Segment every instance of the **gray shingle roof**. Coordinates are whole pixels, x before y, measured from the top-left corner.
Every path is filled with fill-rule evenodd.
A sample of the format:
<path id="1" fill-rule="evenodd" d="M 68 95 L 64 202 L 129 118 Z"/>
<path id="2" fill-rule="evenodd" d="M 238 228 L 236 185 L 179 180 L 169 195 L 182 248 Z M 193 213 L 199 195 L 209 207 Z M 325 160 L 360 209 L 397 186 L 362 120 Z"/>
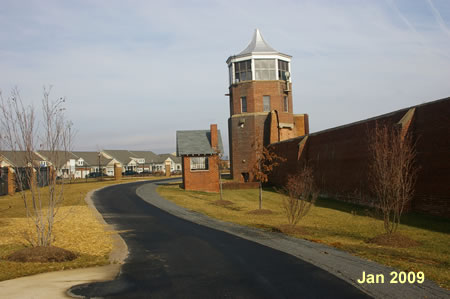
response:
<path id="1" fill-rule="evenodd" d="M 37 154 L 42 156 L 45 160 L 50 162 L 57 167 L 61 167 L 71 159 L 77 159 L 79 158 L 72 153 L 73 152 L 67 151 L 38 151 Z"/>
<path id="2" fill-rule="evenodd" d="M 27 166 L 28 161 L 29 163 L 29 159 L 27 156 L 27 152 L 23 151 L 0 151 L 0 160 L 2 160 L 1 156 L 2 157 L 3 157 L 9 162 L 13 164 L 12 166 L 15 167 L 22 167 Z M 39 161 L 42 161 L 43 159 L 35 154 L 36 153 L 32 152 L 31 155 L 32 162 L 34 166 L 39 166 Z"/>
<path id="3" fill-rule="evenodd" d="M 177 146 L 177 156 L 190 155 L 208 155 L 215 154 L 215 151 L 212 149 L 210 139 L 210 130 L 184 130 L 176 132 Z M 221 135 L 220 130 L 218 130 L 218 143 L 220 152 L 223 153 L 223 147 Z"/>
<path id="4" fill-rule="evenodd" d="M 158 162 L 160 159 L 159 155 L 156 154 L 151 151 L 137 151 L 134 150 L 130 151 L 134 158 L 144 158 L 145 160 L 145 164 L 148 164 L 154 162 Z"/>
<path id="5" fill-rule="evenodd" d="M 110 156 L 118 161 L 123 165 L 128 165 L 132 160 L 132 158 L 137 158 L 139 157 L 134 157 L 134 154 L 131 152 L 127 150 L 104 150 L 101 152 L 103 152 L 109 156 Z"/>
<path id="6" fill-rule="evenodd" d="M 74 151 L 76 152 L 71 152 L 78 157 L 83 159 L 87 165 L 88 166 L 98 166 L 99 161 L 98 160 L 98 152 L 90 152 Z M 108 159 L 101 155 L 100 162 L 101 166 L 105 166 L 112 161 L 112 159 Z"/>
<path id="7" fill-rule="evenodd" d="M 169 153 L 165 154 L 159 154 L 158 156 L 160 157 L 160 161 L 161 163 L 165 161 L 166 159 L 170 157 L 173 161 L 175 163 L 181 163 L 181 158 L 173 155 L 174 154 L 170 154 Z"/>

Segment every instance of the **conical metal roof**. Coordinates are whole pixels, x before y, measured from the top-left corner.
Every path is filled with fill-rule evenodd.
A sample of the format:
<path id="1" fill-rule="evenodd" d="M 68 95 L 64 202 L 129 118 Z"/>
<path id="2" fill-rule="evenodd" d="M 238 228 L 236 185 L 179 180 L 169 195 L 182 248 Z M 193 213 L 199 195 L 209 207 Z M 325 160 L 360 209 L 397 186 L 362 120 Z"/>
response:
<path id="1" fill-rule="evenodd" d="M 241 52 L 237 55 L 242 55 L 254 53 L 280 53 L 274 49 L 270 46 L 267 43 L 263 38 L 259 30 L 260 29 L 255 29 L 255 31 L 252 39 L 247 47 Z"/>

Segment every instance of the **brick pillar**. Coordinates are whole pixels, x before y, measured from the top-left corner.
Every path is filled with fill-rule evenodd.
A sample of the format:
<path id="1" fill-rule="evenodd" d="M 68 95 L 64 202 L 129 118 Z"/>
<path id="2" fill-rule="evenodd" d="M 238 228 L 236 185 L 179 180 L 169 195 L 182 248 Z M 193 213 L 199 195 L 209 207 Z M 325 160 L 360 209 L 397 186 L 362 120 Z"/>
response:
<path id="1" fill-rule="evenodd" d="M 211 124 L 210 127 L 210 133 L 211 141 L 210 139 L 211 145 L 211 147 L 216 150 L 218 149 L 218 139 L 217 124 Z"/>
<path id="2" fill-rule="evenodd" d="M 166 161 L 165 168 L 165 176 L 168 177 L 171 175 L 171 167 L 170 163 L 167 163 Z"/>
<path id="3" fill-rule="evenodd" d="M 49 175 L 48 180 L 49 184 L 53 183 L 56 179 L 57 176 L 56 171 L 54 167 L 55 166 L 50 166 L 47 168 L 49 172 Z"/>
<path id="4" fill-rule="evenodd" d="M 37 180 L 37 174 L 34 168 L 32 167 L 28 167 L 27 172 L 28 172 L 29 186 L 30 190 L 34 191 L 37 190 L 37 185 L 38 187 Z M 53 178 L 52 171 L 51 169 L 50 171 L 51 175 L 51 179 Z"/>
<path id="5" fill-rule="evenodd" d="M 15 181 L 15 174 L 12 167 L 8 167 L 7 180 L 8 195 L 12 195 L 15 194 L 15 188 L 16 190 Z"/>
<path id="6" fill-rule="evenodd" d="M 114 176 L 115 180 L 121 180 L 122 178 L 122 168 L 119 163 L 115 163 L 114 166 Z"/>

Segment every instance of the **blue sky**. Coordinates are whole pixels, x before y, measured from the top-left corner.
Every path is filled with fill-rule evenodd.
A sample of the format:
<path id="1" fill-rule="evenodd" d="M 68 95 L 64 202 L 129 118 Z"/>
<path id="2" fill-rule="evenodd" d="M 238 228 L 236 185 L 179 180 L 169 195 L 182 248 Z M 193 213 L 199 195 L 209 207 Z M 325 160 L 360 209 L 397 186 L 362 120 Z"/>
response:
<path id="1" fill-rule="evenodd" d="M 24 101 L 39 106 L 43 85 L 53 85 L 52 97 L 67 97 L 67 115 L 77 130 L 75 150 L 130 149 L 152 150 L 158 153 L 175 151 L 175 131 L 182 129 L 208 129 L 210 123 L 217 123 L 222 132 L 224 144 L 228 148 L 227 120 L 229 116 L 228 98 L 224 96 L 228 91 L 227 58 L 242 51 L 251 39 L 254 29 L 259 28 L 267 42 L 279 51 L 293 56 L 292 70 L 294 113 L 309 113 L 311 133 L 367 118 L 409 106 L 450 96 L 450 0 L 405 0 L 303 1 L 299 0 L 259 1 L 210 0 L 184 1 L 97 1 L 3 0 L 0 13 L 0 88 L 6 97 L 15 85 L 20 89 Z"/>

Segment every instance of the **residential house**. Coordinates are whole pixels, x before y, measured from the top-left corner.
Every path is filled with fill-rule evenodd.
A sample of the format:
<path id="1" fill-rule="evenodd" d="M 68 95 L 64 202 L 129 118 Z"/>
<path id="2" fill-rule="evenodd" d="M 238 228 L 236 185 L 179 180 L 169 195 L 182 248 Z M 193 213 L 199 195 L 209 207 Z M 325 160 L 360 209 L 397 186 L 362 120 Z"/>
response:
<path id="1" fill-rule="evenodd" d="M 73 154 L 78 157 L 75 164 L 76 168 L 75 174 L 75 178 L 85 178 L 91 173 L 97 172 L 101 172 L 107 176 L 114 176 L 114 164 L 119 162 L 115 160 L 107 158 L 99 152 L 94 152 L 74 151 Z"/>
<path id="2" fill-rule="evenodd" d="M 156 168 L 164 173 L 166 172 L 166 166 L 164 165 L 170 165 L 170 172 L 173 173 L 181 173 L 182 168 L 181 157 L 168 153 L 166 154 L 162 154 L 158 155 L 159 157 L 159 163 L 155 165 L 155 169 Z"/>
<path id="3" fill-rule="evenodd" d="M 43 160 L 41 167 L 42 166 L 54 166 L 56 170 L 56 174 L 58 177 L 69 178 L 75 178 L 75 170 L 76 160 L 79 158 L 72 153 L 73 152 L 67 151 L 39 151 L 35 153 Z"/>
<path id="4" fill-rule="evenodd" d="M 34 152 L 18 151 L 0 151 L 0 168 L 2 169 L 0 183 L 4 189 L 6 182 L 8 172 L 12 171 L 16 177 L 16 183 L 22 183 L 21 187 L 12 187 L 12 191 L 8 189 L 8 194 L 12 194 L 16 188 L 22 189 L 28 189 L 28 182 L 27 176 L 30 174 L 26 172 L 26 168 L 33 167 L 33 172 L 36 176 L 38 184 L 41 186 L 47 185 L 48 181 L 48 174 L 49 174 L 47 166 L 50 166 L 48 161 L 47 161 Z M 2 190 L 1 194 L 5 194 L 4 190 Z M 13 168 L 10 170 L 7 168 Z M 14 186 L 14 183 L 10 185 Z"/>
<path id="5" fill-rule="evenodd" d="M 141 167 L 138 166 L 145 164 L 145 159 L 141 157 L 135 157 L 136 155 L 131 152 L 127 150 L 104 150 L 101 152 L 106 158 L 110 159 L 114 159 L 119 163 L 121 164 L 122 170 L 122 171 L 126 172 L 128 171 L 137 172 Z"/>
<path id="6" fill-rule="evenodd" d="M 212 124 L 209 130 L 200 130 L 178 131 L 176 133 L 177 156 L 181 156 L 182 164 L 183 185 L 186 190 L 193 190 L 213 192 L 219 192 L 219 173 L 220 153 L 223 153 L 223 148 L 221 136 L 216 124 Z"/>
<path id="7" fill-rule="evenodd" d="M 136 151 L 132 150 L 130 152 L 132 156 L 137 163 L 137 165 L 136 172 L 140 173 L 143 172 L 152 173 L 153 171 L 153 166 L 160 161 L 160 157 L 156 154 L 151 151 Z"/>

